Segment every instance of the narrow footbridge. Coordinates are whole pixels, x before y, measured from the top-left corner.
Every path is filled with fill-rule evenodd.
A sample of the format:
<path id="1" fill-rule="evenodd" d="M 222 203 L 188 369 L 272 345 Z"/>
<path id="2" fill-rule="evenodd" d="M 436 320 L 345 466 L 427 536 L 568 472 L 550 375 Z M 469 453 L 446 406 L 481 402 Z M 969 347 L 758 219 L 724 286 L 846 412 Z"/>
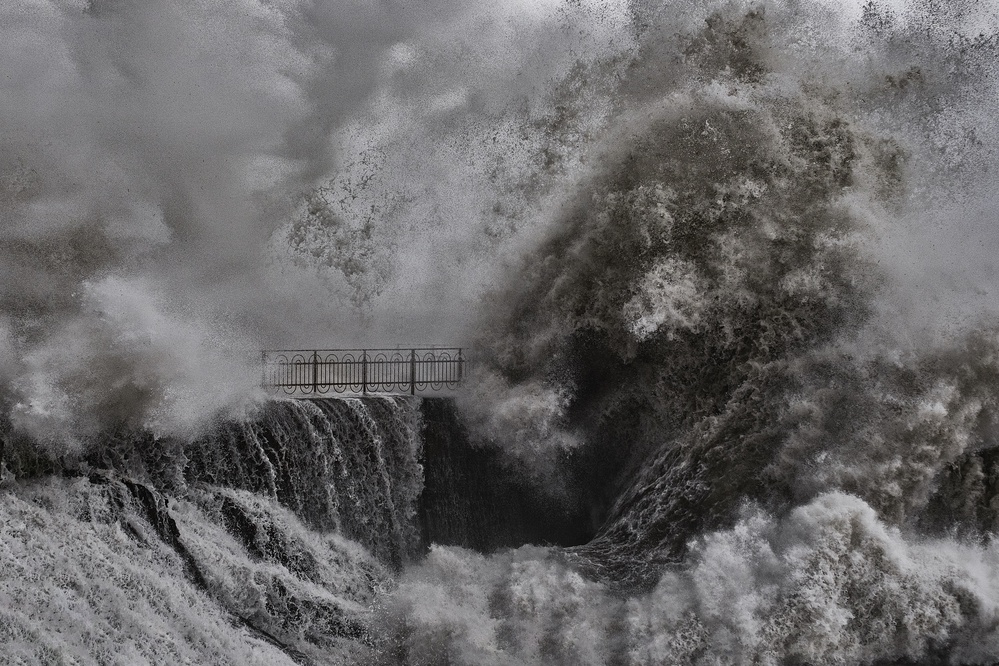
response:
<path id="1" fill-rule="evenodd" d="M 386 349 L 284 350 L 266 350 L 262 352 L 262 384 L 265 389 L 278 391 L 290 396 L 313 397 L 331 394 L 354 395 L 407 393 L 411 395 L 454 390 L 460 385 L 466 375 L 466 357 L 461 347 L 434 348 Z"/>

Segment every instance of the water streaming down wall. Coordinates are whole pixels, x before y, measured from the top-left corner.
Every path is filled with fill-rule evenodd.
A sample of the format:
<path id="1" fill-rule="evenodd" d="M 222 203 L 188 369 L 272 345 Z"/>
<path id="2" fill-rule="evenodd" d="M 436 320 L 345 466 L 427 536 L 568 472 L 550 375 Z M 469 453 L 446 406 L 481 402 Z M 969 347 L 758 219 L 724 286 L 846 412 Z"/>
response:
<path id="1" fill-rule="evenodd" d="M 0 504 L 0 599 L 23 601 L 1 604 L 5 611 L 0 643 L 26 663 L 48 663 L 57 656 L 77 653 L 87 658 L 119 652 L 136 661 L 191 660 L 200 663 L 347 663 L 359 658 L 373 645 L 367 619 L 377 591 L 390 584 L 392 572 L 423 553 L 416 505 L 423 486 L 419 400 L 402 398 L 268 401 L 246 419 L 222 421 L 193 443 L 157 439 L 148 433 L 109 433 L 78 459 L 45 457 L 29 440 L 6 430 L 0 455 L 5 475 Z"/>
<path id="2" fill-rule="evenodd" d="M 420 549 L 420 531 L 416 521 L 416 504 L 424 485 L 419 459 L 421 452 L 419 403 L 411 398 L 384 398 L 303 400 L 277 400 L 266 403 L 254 417 L 243 421 L 226 421 L 187 448 L 185 476 L 189 483 L 203 483 L 247 490 L 277 500 L 297 514 L 308 526 L 320 531 L 336 531 L 365 545 L 379 558 L 398 567 L 415 556 Z"/>
<path id="3" fill-rule="evenodd" d="M 496 448 L 475 443 L 451 398 L 368 397 L 303 400 L 283 399 L 268 401 L 246 418 L 222 420 L 195 441 L 186 443 L 131 431 L 108 433 L 79 459 L 45 457 L 29 440 L 7 432 L 0 455 L 8 476 L 24 478 L 86 474 L 89 469 L 111 471 L 154 492 L 180 497 L 209 489 L 220 496 L 219 508 L 229 525 L 244 534 L 253 531 L 252 517 L 243 515 L 225 489 L 245 491 L 283 505 L 316 532 L 336 532 L 363 545 L 381 561 L 397 568 L 419 557 L 431 543 L 469 547 L 483 552 L 530 543 L 572 545 L 586 542 L 597 527 L 578 496 L 561 488 L 551 493 L 528 476 Z"/>
<path id="4" fill-rule="evenodd" d="M 369 397 L 270 401 L 250 420 L 221 422 L 212 432 L 185 448 L 186 483 L 238 488 L 276 499 L 316 530 L 338 532 L 361 543 L 382 561 L 397 567 L 416 559 L 430 543 L 456 545 L 487 552 L 528 543 L 571 545 L 587 542 L 595 527 L 582 504 L 569 492 L 548 493 L 494 448 L 473 441 L 454 402 L 448 398 Z"/>

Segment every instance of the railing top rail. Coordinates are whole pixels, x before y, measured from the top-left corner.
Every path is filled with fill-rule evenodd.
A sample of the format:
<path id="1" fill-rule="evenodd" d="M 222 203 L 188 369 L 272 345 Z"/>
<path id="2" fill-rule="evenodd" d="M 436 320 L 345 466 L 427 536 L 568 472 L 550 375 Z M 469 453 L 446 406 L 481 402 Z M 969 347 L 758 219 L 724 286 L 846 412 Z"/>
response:
<path id="1" fill-rule="evenodd" d="M 437 351 L 464 350 L 467 348 L 460 346 L 447 346 L 438 345 L 434 346 L 410 346 L 388 347 L 342 348 L 336 348 L 324 349 L 318 348 L 296 349 L 263 349 L 260 353 L 293 353 L 314 352 L 318 353 L 333 352 L 394 351 Z"/>

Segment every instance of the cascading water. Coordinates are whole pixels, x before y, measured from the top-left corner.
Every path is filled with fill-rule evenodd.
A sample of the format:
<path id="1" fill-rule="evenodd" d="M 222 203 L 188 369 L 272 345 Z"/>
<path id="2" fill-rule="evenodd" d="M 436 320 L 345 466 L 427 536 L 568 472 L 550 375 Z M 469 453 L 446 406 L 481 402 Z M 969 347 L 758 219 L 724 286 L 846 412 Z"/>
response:
<path id="1" fill-rule="evenodd" d="M 375 556 L 399 566 L 419 550 L 419 530 L 415 520 L 416 504 L 424 483 L 420 464 L 419 413 L 405 398 L 368 399 L 288 400 L 267 403 L 256 418 L 248 421 L 223 423 L 215 431 L 185 449 L 189 462 L 184 473 L 189 482 L 200 482 L 243 489 L 280 501 L 314 529 L 341 533 L 364 544 Z"/>
<path id="2" fill-rule="evenodd" d="M 999 168 L 999 12 L 987 2 L 603 1 L 389 5 L 311 2 L 157 3 L 41 1 L 0 8 L 0 51 L 13 72 L 0 78 L 0 386 L 0 663 L 461 664 L 987 664 L 999 661 L 999 338 L 995 174 Z M 320 343 L 333 336 L 345 345 L 472 341 L 469 378 L 452 399 L 406 396 L 293 400 L 268 398 L 255 389 L 255 348 Z"/>
<path id="3" fill-rule="evenodd" d="M 281 662 L 340 663 L 367 650 L 373 642 L 365 618 L 376 591 L 390 581 L 390 573 L 423 552 L 416 512 L 422 484 L 419 402 L 404 398 L 269 401 L 247 419 L 221 422 L 191 444 L 168 447 L 148 435 L 108 438 L 83 459 L 50 461 L 45 471 L 60 470 L 64 478 L 26 478 L 10 500 L 4 520 L 4 591 L 10 616 L 5 628 L 9 657 L 32 663 L 79 652 L 99 660 L 122 657 L 129 661 L 192 660 L 196 662 L 248 659 L 247 663 Z M 28 470 L 17 449 L 8 446 L 3 460 L 8 470 Z M 118 641 L 128 645 L 124 652 L 114 651 Z M 122 614 L 136 613 L 125 623 Z"/>

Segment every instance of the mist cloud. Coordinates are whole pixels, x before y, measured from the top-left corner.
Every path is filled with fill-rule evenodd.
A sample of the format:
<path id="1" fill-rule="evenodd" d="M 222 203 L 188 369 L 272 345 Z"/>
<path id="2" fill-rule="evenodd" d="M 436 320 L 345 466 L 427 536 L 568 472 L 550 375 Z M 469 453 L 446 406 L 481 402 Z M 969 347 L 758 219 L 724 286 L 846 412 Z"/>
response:
<path id="1" fill-rule="evenodd" d="M 291 20 L 302 8 L 295 3 L 142 3 L 97 1 L 86 3 L 44 2 L 7 6 L 0 12 L 5 76 L 0 83 L 0 214 L 4 227 L 0 250 L 5 281 L 0 304 L 7 318 L 16 364 L 7 400 L 17 425 L 48 438 L 69 439 L 109 424 L 139 424 L 167 434 L 190 427 L 238 391 L 246 392 L 245 353 L 256 345 L 247 329 L 261 305 L 263 246 L 288 198 L 304 186 L 303 175 L 324 156 L 296 153 L 287 137 L 317 114 L 304 84 L 321 63 L 317 52 L 296 47 Z"/>

